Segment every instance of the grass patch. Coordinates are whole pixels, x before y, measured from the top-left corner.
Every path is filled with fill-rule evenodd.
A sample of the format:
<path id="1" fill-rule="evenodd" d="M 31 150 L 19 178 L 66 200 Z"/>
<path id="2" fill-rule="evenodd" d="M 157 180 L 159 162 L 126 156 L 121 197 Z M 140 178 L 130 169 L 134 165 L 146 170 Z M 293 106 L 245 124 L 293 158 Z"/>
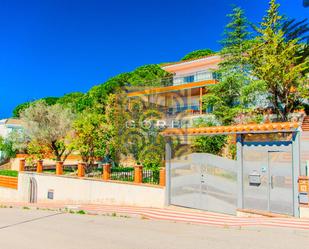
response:
<path id="1" fill-rule="evenodd" d="M 30 210 L 30 208 L 26 206 L 25 206 L 21 208 L 25 210 Z"/>
<path id="2" fill-rule="evenodd" d="M 0 170 L 0 175 L 4 176 L 17 177 L 18 177 L 18 171 L 12 170 Z"/>

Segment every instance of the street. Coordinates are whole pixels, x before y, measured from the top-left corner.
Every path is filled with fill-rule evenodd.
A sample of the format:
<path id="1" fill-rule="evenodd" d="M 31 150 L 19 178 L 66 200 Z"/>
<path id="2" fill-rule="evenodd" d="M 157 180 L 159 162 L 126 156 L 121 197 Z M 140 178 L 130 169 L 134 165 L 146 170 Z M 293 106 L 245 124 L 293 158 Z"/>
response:
<path id="1" fill-rule="evenodd" d="M 110 249 L 156 249 L 160 248 L 175 249 L 183 248 L 194 249 L 203 248 L 208 249 L 219 249 L 223 248 L 236 249 L 267 249 L 296 248 L 300 249 L 304 248 L 308 248 L 309 236 L 309 230 L 297 230 L 282 228 L 221 228 L 209 226 L 170 222 L 171 221 L 157 221 L 141 218 L 115 214 L 105 215 L 97 215 L 75 214 L 52 211 L 15 208 L 0 208 L 0 249 L 95 249 L 99 248 Z"/>

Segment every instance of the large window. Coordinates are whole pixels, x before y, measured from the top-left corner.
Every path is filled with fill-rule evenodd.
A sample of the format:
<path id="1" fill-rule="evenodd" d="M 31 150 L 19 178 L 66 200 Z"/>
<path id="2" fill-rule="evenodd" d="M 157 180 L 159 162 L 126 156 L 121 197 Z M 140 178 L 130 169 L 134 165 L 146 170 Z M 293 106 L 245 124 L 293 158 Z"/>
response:
<path id="1" fill-rule="evenodd" d="M 194 75 L 192 75 L 184 77 L 184 81 L 183 79 L 184 83 L 190 83 L 195 81 L 194 78 L 195 78 Z"/>
<path id="2" fill-rule="evenodd" d="M 175 77 L 174 78 L 173 83 L 174 85 L 178 85 L 195 82 L 198 82 L 206 80 L 211 80 L 215 78 L 215 74 L 212 72 L 205 70 L 206 71 L 201 71 L 188 75 L 178 75 Z"/>

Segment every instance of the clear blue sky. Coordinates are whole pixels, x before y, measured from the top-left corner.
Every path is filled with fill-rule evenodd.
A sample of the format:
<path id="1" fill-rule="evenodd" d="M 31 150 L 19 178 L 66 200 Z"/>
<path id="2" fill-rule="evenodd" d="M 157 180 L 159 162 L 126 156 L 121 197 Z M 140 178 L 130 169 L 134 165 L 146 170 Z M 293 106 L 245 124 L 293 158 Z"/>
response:
<path id="1" fill-rule="evenodd" d="M 18 1 L 14 0 L 0 0 L 0 44 L 1 48 L 0 61 L 0 118 L 9 117 L 14 107 L 19 103 L 48 96 L 60 96 L 66 93 L 77 91 L 85 92 L 94 85 L 102 83 L 110 77 L 122 72 L 129 71 L 141 65 L 179 60 L 182 56 L 191 51 L 203 48 L 220 49 L 218 42 L 221 38 L 224 27 L 227 21 L 226 14 L 230 11 L 232 2 L 244 8 L 250 21 L 255 22 L 260 21 L 266 10 L 268 0 L 39 0 L 35 1 L 31 0 Z M 302 7 L 302 0 L 278 0 L 281 4 L 281 12 L 293 17 L 301 19 L 309 16 L 309 8 Z"/>

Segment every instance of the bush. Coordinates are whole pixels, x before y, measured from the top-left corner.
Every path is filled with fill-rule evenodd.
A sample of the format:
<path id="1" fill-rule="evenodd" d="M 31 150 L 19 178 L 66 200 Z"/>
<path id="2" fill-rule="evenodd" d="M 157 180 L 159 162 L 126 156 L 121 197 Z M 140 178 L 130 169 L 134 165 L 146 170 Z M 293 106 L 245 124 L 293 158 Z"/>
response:
<path id="1" fill-rule="evenodd" d="M 202 50 L 197 50 L 189 53 L 182 58 L 181 61 L 196 59 L 198 59 L 206 56 L 215 54 L 215 52 L 213 50 L 209 49 L 200 49 Z"/>
<path id="2" fill-rule="evenodd" d="M 204 153 L 208 153 L 216 155 L 220 154 L 221 151 L 225 144 L 226 144 L 227 138 L 225 135 L 216 135 L 214 136 L 200 136 L 196 138 L 193 142 L 193 151 L 195 152 Z"/>
<path id="3" fill-rule="evenodd" d="M 16 152 L 13 147 L 13 143 L 11 141 L 7 140 L 4 140 L 1 136 L 0 139 L 0 146 L 1 156 L 0 160 L 7 160 L 11 158 L 14 158 L 16 154 Z"/>

